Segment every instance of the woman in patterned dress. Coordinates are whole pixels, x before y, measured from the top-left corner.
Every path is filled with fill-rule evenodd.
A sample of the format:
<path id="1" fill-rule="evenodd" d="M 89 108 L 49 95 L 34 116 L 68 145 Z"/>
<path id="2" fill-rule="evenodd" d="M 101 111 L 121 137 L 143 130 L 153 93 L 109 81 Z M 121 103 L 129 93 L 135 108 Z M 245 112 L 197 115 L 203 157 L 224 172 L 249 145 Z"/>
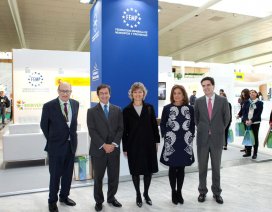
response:
<path id="1" fill-rule="evenodd" d="M 160 126 L 161 130 L 161 134 L 164 139 L 164 145 L 161 156 L 160 162 L 169 167 L 169 178 L 170 184 L 172 191 L 172 202 L 175 204 L 181 203 L 182 205 L 184 202 L 181 191 L 183 185 L 185 172 L 184 172 L 185 166 L 190 166 L 194 162 L 193 145 L 193 141 L 195 134 L 194 111 L 193 107 L 188 104 L 188 96 L 186 91 L 184 87 L 180 85 L 174 85 L 172 88 L 170 98 L 171 103 L 165 106 L 164 106 L 162 114 Z"/>

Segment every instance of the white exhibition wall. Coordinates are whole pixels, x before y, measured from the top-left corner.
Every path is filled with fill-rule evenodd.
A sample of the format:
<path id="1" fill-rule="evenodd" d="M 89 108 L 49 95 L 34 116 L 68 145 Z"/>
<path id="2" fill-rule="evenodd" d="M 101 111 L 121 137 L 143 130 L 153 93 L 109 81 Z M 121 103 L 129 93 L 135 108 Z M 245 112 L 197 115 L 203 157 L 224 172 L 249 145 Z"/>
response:
<path id="1" fill-rule="evenodd" d="M 173 62 L 171 57 L 159 57 L 159 82 L 166 82 L 166 100 L 159 100 L 159 119 L 161 116 L 162 110 L 164 105 L 170 104 L 170 98 L 171 88 L 176 84 L 183 85 L 185 88 L 189 98 L 195 89 L 197 92 L 197 97 L 200 97 L 204 95 L 200 82 L 204 76 L 212 76 L 215 80 L 215 91 L 218 95 L 220 89 L 224 89 L 229 101 L 233 105 L 237 105 L 237 99 L 235 99 L 235 88 L 234 86 L 235 76 L 233 72 L 233 66 L 225 64 L 209 64 L 209 72 L 201 77 L 191 78 L 184 78 L 178 79 L 174 78 L 172 71 L 172 66 Z"/>
<path id="2" fill-rule="evenodd" d="M 6 94 L 8 98 L 10 98 L 10 94 L 12 91 L 12 64 L 10 63 L 1 63 L 0 61 L 0 91 L 5 91 Z"/>
<path id="3" fill-rule="evenodd" d="M 57 88 L 59 80 L 70 82 L 72 85 L 72 91 L 71 98 L 78 100 L 80 103 L 80 107 L 78 121 L 81 126 L 86 127 L 86 118 L 87 110 L 90 105 L 90 67 L 89 63 L 90 59 L 89 52 L 78 52 L 58 51 L 36 50 L 21 49 L 19 50 L 15 49 L 13 52 L 13 74 L 14 108 L 14 123 L 18 124 L 29 123 L 40 123 L 42 107 L 44 103 L 58 97 Z"/>

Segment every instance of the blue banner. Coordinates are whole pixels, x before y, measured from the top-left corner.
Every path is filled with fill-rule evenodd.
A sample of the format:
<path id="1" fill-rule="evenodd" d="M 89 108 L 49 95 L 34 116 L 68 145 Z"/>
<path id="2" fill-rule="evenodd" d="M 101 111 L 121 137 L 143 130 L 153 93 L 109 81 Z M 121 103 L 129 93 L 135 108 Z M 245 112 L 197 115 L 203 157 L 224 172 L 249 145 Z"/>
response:
<path id="1" fill-rule="evenodd" d="M 158 106 L 158 0 L 112 0 L 108 1 L 104 0 L 99 0 L 94 7 L 98 4 L 102 5 L 102 30 L 100 33 L 102 41 L 100 46 L 94 46 L 91 40 L 91 60 L 93 60 L 92 55 L 94 51 L 102 51 L 101 56 L 101 69 L 102 82 L 110 85 L 112 89 L 111 99 L 111 103 L 124 107 L 130 102 L 128 95 L 128 91 L 131 85 L 135 82 L 143 82 L 148 91 L 146 102 L 153 104 L 157 114 Z M 91 28 L 93 23 L 91 20 Z M 93 80 L 91 84 L 93 88 Z"/>
<path id="2" fill-rule="evenodd" d="M 96 4 L 92 7 L 90 15 L 90 21 L 91 25 L 90 30 L 90 44 L 91 48 L 90 57 L 91 60 L 90 65 L 91 71 L 90 69 L 91 77 L 90 75 L 91 81 L 91 106 L 93 106 L 98 103 L 98 99 L 96 93 L 96 89 L 102 82 L 102 47 L 101 49 L 102 43 L 102 35 L 101 37 L 102 31 L 102 4 L 101 0 L 96 2 Z"/>

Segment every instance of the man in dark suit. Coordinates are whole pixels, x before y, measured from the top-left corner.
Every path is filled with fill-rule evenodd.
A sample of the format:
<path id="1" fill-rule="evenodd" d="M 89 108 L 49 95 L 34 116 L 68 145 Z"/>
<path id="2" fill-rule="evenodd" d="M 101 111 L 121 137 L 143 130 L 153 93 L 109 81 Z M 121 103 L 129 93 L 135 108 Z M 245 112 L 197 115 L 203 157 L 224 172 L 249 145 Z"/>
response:
<path id="1" fill-rule="evenodd" d="M 70 84 L 63 82 L 58 87 L 59 97 L 44 104 L 42 114 L 40 126 L 47 141 L 45 149 L 48 153 L 49 161 L 50 182 L 48 203 L 49 203 L 49 212 L 57 212 L 58 210 L 57 204 L 60 181 L 61 179 L 61 188 L 59 196 L 60 202 L 70 206 L 74 206 L 77 204 L 69 198 L 68 198 L 70 190 L 72 178 L 75 154 L 77 147 L 77 119 L 79 106 L 79 102 L 69 98 L 72 92 Z"/>
<path id="2" fill-rule="evenodd" d="M 103 84 L 97 87 L 97 94 L 100 102 L 94 107 L 88 110 L 87 117 L 87 122 L 89 133 L 91 140 L 90 153 L 93 166 L 94 176 L 94 198 L 96 202 L 95 209 L 97 211 L 102 211 L 102 204 L 104 201 L 104 197 L 102 189 L 103 177 L 107 168 L 108 182 L 107 202 L 112 204 L 115 207 L 122 207 L 121 203 L 118 202 L 115 197 L 118 188 L 119 178 L 120 156 L 120 142 L 122 137 L 123 131 L 123 119 L 121 109 L 118 107 L 109 103 L 110 95 L 110 86 Z"/>
<path id="3" fill-rule="evenodd" d="M 199 202 L 204 202 L 208 191 L 206 183 L 209 154 L 211 158 L 212 172 L 212 184 L 211 189 L 213 193 L 213 196 L 217 203 L 223 204 L 223 199 L 221 195 L 222 190 L 220 184 L 220 170 L 222 150 L 224 143 L 225 130 L 230 120 L 230 114 L 229 105 L 227 99 L 218 95 L 214 93 L 214 79 L 210 77 L 206 77 L 201 80 L 201 84 L 205 95 L 197 99 L 195 103 L 195 121 L 197 128 L 197 154 L 198 158 L 199 178 L 199 185 L 198 189 L 200 193 L 198 199 Z"/>

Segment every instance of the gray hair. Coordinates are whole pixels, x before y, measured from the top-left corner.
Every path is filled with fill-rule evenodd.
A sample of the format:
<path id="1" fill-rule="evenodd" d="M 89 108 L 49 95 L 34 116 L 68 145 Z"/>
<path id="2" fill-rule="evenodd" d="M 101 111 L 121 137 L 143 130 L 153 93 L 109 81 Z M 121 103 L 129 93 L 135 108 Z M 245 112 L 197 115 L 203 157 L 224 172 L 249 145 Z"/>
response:
<path id="1" fill-rule="evenodd" d="M 144 100 L 146 96 L 148 91 L 147 90 L 143 83 L 139 82 L 135 82 L 135 84 L 134 82 L 128 92 L 128 97 L 133 101 L 132 93 L 136 90 L 139 89 L 143 91 L 144 95 L 143 100 Z"/>

